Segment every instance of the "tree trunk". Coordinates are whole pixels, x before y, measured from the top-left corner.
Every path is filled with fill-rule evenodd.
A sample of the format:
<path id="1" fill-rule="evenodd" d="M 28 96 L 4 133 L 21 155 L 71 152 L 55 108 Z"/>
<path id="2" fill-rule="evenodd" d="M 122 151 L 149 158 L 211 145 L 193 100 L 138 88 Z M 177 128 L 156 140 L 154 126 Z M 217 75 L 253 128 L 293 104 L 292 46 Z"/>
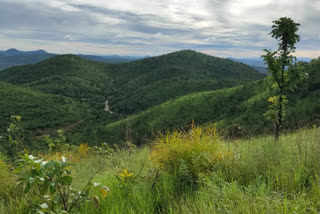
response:
<path id="1" fill-rule="evenodd" d="M 274 137 L 277 142 L 278 141 L 283 118 L 283 89 L 284 88 L 280 87 L 279 105 L 278 114 L 278 118 L 277 116 L 275 122 Z"/>

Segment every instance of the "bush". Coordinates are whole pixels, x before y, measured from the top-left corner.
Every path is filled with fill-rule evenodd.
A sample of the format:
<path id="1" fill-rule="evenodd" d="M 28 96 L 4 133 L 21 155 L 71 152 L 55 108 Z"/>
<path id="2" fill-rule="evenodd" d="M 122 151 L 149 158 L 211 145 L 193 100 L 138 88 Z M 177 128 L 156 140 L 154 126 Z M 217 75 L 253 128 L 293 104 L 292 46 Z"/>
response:
<path id="1" fill-rule="evenodd" d="M 197 186 L 197 182 L 199 178 L 213 170 L 216 163 L 224 157 L 226 153 L 223 150 L 219 141 L 219 136 L 215 124 L 210 124 L 204 127 L 200 127 L 193 124 L 189 132 L 179 131 L 168 132 L 165 134 L 160 134 L 154 142 L 155 144 L 151 152 L 151 159 L 155 167 L 161 170 L 166 170 L 176 174 L 178 183 L 180 187 L 177 188 L 181 189 L 187 186 L 192 188 Z"/>
<path id="2" fill-rule="evenodd" d="M 99 205 L 99 196 L 90 197 L 90 191 L 94 188 L 99 188 L 103 197 L 106 197 L 108 191 L 110 191 L 108 187 L 103 186 L 98 183 L 91 184 L 91 180 L 101 169 L 97 173 L 92 175 L 87 184 L 81 191 L 74 189 L 71 187 L 73 179 L 70 169 L 73 165 L 66 162 L 66 158 L 62 156 L 62 161 L 44 161 L 31 155 L 25 155 L 16 161 L 17 167 L 15 170 L 18 174 L 19 185 L 23 185 L 25 194 L 27 197 L 30 193 L 32 198 L 36 197 L 42 202 L 37 209 L 33 210 L 39 213 L 70 213 L 72 209 L 77 208 L 86 201 L 92 201 L 97 208 Z"/>

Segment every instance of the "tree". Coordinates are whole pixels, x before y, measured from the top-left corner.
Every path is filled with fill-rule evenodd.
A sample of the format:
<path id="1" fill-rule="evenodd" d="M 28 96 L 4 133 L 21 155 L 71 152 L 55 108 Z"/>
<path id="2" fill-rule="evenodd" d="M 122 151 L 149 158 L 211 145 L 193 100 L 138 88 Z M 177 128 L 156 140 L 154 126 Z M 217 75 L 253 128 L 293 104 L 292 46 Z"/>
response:
<path id="1" fill-rule="evenodd" d="M 298 30 L 299 23 L 295 23 L 291 18 L 283 17 L 278 20 L 273 21 L 272 32 L 271 30 L 270 35 L 278 41 L 278 51 L 273 51 L 265 49 L 266 54 L 262 56 L 265 62 L 268 66 L 268 72 L 272 74 L 271 77 L 273 81 L 273 86 L 277 91 L 277 96 L 270 97 L 268 101 L 270 102 L 269 109 L 265 114 L 269 119 L 274 120 L 275 127 L 274 130 L 274 136 L 276 140 L 278 140 L 280 131 L 285 115 L 285 106 L 288 102 L 286 94 L 289 90 L 293 90 L 297 83 L 302 79 L 303 75 L 301 71 L 301 67 L 297 62 L 296 57 L 292 56 L 291 53 L 295 52 L 295 44 L 300 41 L 300 36 L 296 33 Z"/>

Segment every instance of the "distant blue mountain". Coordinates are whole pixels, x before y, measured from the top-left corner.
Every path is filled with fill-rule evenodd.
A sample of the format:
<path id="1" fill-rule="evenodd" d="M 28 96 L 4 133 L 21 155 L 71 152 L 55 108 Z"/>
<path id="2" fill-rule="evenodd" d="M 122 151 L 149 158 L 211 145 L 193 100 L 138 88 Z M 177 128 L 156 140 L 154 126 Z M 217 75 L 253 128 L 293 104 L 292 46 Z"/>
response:
<path id="1" fill-rule="evenodd" d="M 10 67 L 15 66 L 29 64 L 33 64 L 57 55 L 58 54 L 52 54 L 47 52 L 43 50 L 27 51 L 22 51 L 12 48 L 4 51 L 0 51 L 0 71 Z M 78 54 L 78 56 L 85 59 L 95 61 L 106 63 L 123 63 L 132 61 L 144 58 L 147 58 L 145 57 L 128 56 L 112 55 L 99 55 L 101 56 L 94 55 L 90 55 Z"/>
<path id="2" fill-rule="evenodd" d="M 33 55 L 44 54 L 48 54 L 47 52 L 43 50 L 27 51 L 22 51 L 12 48 L 10 49 L 9 49 L 5 51 L 0 51 L 0 54 L 5 56 L 9 56 L 24 55 Z"/>
<path id="3" fill-rule="evenodd" d="M 264 62 L 262 58 L 256 57 L 252 57 L 254 58 L 244 58 L 240 59 L 236 58 L 228 58 L 228 59 L 239 62 L 246 64 L 250 66 L 261 67 L 265 67 L 266 69 L 267 65 Z M 298 61 L 310 62 L 313 59 L 304 57 L 300 57 L 299 56 Z"/>
<path id="4" fill-rule="evenodd" d="M 104 58 L 121 59 L 131 60 L 131 61 L 147 58 L 151 56 L 129 56 L 113 55 L 97 55 Z"/>
<path id="5" fill-rule="evenodd" d="M 233 58 L 228 58 L 228 59 L 239 62 L 246 64 L 250 66 L 261 67 L 267 67 L 267 65 L 265 65 L 264 61 L 260 58 L 245 58 L 241 59 Z"/>
<path id="6" fill-rule="evenodd" d="M 260 58 L 256 57 L 252 57 L 254 58 L 245 58 L 241 59 L 235 58 L 227 58 L 229 59 L 238 62 L 242 62 L 240 63 L 246 64 L 250 66 L 261 73 L 262 73 L 266 74 L 268 70 L 266 65 L 261 57 Z M 299 60 L 298 61 L 310 62 L 312 60 L 311 58 L 301 57 L 297 59 Z"/>

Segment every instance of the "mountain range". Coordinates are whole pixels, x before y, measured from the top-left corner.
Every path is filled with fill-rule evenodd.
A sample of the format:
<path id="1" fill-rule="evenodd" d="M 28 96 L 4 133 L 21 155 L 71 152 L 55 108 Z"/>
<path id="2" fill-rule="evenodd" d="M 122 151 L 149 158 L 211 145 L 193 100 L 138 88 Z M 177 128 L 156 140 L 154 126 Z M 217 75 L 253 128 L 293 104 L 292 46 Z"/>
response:
<path id="1" fill-rule="evenodd" d="M 0 51 L 0 71 L 13 66 L 29 64 L 33 64 L 39 62 L 57 55 L 58 54 L 55 54 L 49 53 L 43 50 L 27 51 L 22 51 L 12 48 L 5 51 Z M 144 58 L 146 57 L 123 56 L 115 55 L 103 55 L 99 56 L 97 55 L 93 55 L 77 54 L 82 58 L 100 62 L 111 63 L 121 63 L 128 62 Z"/>
<path id="2" fill-rule="evenodd" d="M 155 57 L 151 57 L 126 63 L 110 64 L 84 59 L 75 55 L 57 55 L 35 64 L 12 67 L 0 72 L 0 81 L 6 82 L 2 95 L 4 100 L 16 100 L 10 103 L 10 111 L 3 111 L 0 127 L 5 127 L 11 114 L 18 114 L 26 118 L 31 118 L 42 115 L 39 119 L 45 120 L 37 126 L 26 121 L 25 125 L 26 129 L 34 130 L 65 126 L 66 124 L 76 122 L 81 118 L 87 121 L 91 128 L 99 124 L 102 130 L 105 125 L 130 115 L 145 111 L 149 108 L 191 93 L 221 89 L 249 83 L 256 80 L 262 79 L 266 76 L 247 65 L 229 60 L 206 55 L 193 51 L 186 50 Z M 15 94 L 11 93 L 9 89 L 14 87 L 34 93 L 34 99 L 41 95 L 46 94 L 53 96 L 59 96 L 67 99 L 62 104 L 71 99 L 74 104 L 70 105 L 73 112 L 79 112 L 78 117 L 70 115 L 73 120 L 55 119 L 49 124 L 51 116 L 49 109 L 47 117 L 44 108 L 36 108 L 36 104 L 40 103 L 25 99 L 18 100 Z M 104 111 L 106 100 L 110 106 L 110 110 L 116 114 Z M 5 110 L 8 106 L 5 101 L 0 107 Z M 81 124 L 85 129 L 89 129 L 88 125 Z M 44 113 L 39 113 L 39 109 L 43 109 Z M 53 103 L 53 107 L 60 103 Z"/>
<path id="3" fill-rule="evenodd" d="M 268 106 L 267 98 L 274 94 L 270 80 L 263 74 L 243 63 L 232 60 L 215 57 L 189 50 L 184 50 L 155 57 L 150 57 L 124 63 L 107 63 L 85 59 L 76 55 L 54 55 L 45 60 L 34 64 L 11 67 L 0 72 L 0 87 L 1 91 L 0 114 L 0 130 L 4 131 L 8 124 L 11 115 L 20 115 L 24 118 L 23 127 L 33 136 L 50 133 L 59 128 L 67 130 L 71 143 L 87 142 L 94 144 L 104 142 L 115 143 L 129 140 L 142 145 L 157 132 L 173 128 L 186 128 L 193 121 L 200 124 L 204 124 L 210 121 L 217 123 L 226 137 L 252 136 L 269 133 L 272 129 L 272 123 L 265 120 L 263 115 Z M 293 93 L 288 95 L 291 104 L 287 113 L 288 121 L 284 126 L 287 130 L 291 130 L 320 121 L 320 103 L 315 101 L 320 94 L 319 88 L 320 81 L 318 73 L 320 64 L 319 59 L 303 64 L 304 72 L 309 73 L 309 78 Z"/>

